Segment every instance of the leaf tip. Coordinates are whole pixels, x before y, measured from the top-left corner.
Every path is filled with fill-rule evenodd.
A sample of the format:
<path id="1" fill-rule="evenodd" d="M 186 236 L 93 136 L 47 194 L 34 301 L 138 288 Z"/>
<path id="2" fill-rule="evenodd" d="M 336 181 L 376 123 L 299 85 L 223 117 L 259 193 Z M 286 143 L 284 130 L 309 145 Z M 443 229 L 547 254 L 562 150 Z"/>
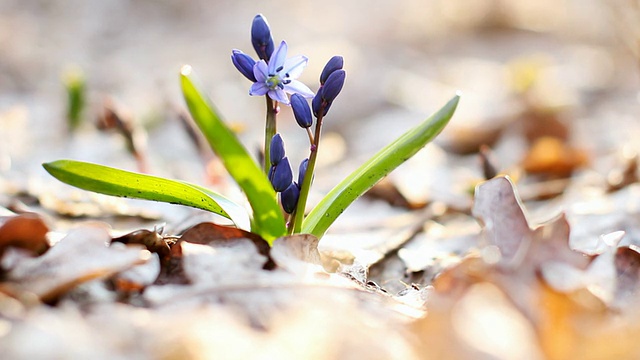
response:
<path id="1" fill-rule="evenodd" d="M 184 65 L 181 67 L 180 74 L 183 76 L 190 76 L 192 72 L 192 67 L 189 65 Z"/>

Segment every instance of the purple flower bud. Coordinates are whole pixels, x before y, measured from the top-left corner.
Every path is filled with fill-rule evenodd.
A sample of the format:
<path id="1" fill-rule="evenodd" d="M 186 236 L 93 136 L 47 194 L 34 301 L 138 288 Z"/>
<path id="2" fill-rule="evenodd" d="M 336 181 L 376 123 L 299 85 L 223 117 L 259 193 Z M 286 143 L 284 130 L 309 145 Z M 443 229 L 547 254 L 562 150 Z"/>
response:
<path id="1" fill-rule="evenodd" d="M 270 146 L 270 161 L 272 165 L 276 165 L 285 157 L 285 153 L 284 142 L 280 134 L 276 133 L 272 138 Z"/>
<path id="2" fill-rule="evenodd" d="M 327 104 L 323 100 L 322 91 L 323 93 L 323 87 L 319 87 L 317 94 L 315 96 L 312 101 L 312 108 L 314 116 L 317 118 L 320 116 L 320 110 L 324 102 L 324 107 L 323 111 L 322 116 L 326 115 L 328 108 Z"/>
<path id="3" fill-rule="evenodd" d="M 274 44 L 273 39 L 271 35 L 270 28 L 268 24 L 266 19 L 261 15 L 263 14 L 259 14 L 254 17 L 252 24 L 251 31 L 251 38 L 252 44 L 254 48 L 260 59 L 262 59 L 268 62 L 274 50 Z"/>
<path id="4" fill-rule="evenodd" d="M 271 181 L 274 188 L 277 192 L 281 192 L 288 188 L 292 182 L 293 174 L 288 158 L 284 157 L 275 167 L 272 179 Z"/>
<path id="5" fill-rule="evenodd" d="M 300 163 L 299 169 L 298 180 L 298 184 L 303 184 L 306 173 L 308 166 L 308 159 L 309 158 L 305 159 Z"/>
<path id="6" fill-rule="evenodd" d="M 340 69 L 335 71 L 329 75 L 325 83 L 322 88 L 322 99 L 328 103 L 331 103 L 337 96 L 340 92 L 344 84 L 346 73 L 344 70 Z"/>
<path id="7" fill-rule="evenodd" d="M 309 128 L 312 124 L 312 120 L 311 111 L 306 99 L 301 95 L 296 93 L 291 95 L 290 99 L 290 103 L 292 107 L 295 118 L 299 126 L 303 128 Z"/>
<path id="8" fill-rule="evenodd" d="M 257 81 L 254 75 L 253 68 L 256 62 L 251 57 L 239 50 L 233 50 L 231 58 L 234 65 L 246 78 L 253 82 Z"/>
<path id="9" fill-rule="evenodd" d="M 271 165 L 268 176 L 269 181 L 272 182 L 273 182 L 273 178 L 275 170 L 275 165 Z"/>
<path id="10" fill-rule="evenodd" d="M 337 70 L 339 70 L 343 68 L 343 60 L 342 56 L 333 56 L 327 63 L 324 68 L 320 76 L 320 84 L 323 86 L 329 76 L 330 75 Z"/>
<path id="11" fill-rule="evenodd" d="M 297 205 L 300 193 L 299 187 L 297 183 L 293 182 L 281 193 L 281 203 L 283 208 L 286 213 L 291 214 L 295 209 Z"/>

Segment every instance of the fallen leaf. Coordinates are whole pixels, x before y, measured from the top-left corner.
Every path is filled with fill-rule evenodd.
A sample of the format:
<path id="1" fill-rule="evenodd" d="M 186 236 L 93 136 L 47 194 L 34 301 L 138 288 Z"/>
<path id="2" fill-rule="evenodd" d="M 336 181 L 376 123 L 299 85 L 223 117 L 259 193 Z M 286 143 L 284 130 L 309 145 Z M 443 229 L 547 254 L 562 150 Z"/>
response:
<path id="1" fill-rule="evenodd" d="M 318 249 L 318 245 L 319 239 L 313 235 L 307 234 L 296 234 L 298 235 L 287 236 L 276 239 L 271 250 L 271 256 L 278 267 L 295 274 L 304 274 L 309 272 L 324 273 L 320 256 Z"/>
<path id="2" fill-rule="evenodd" d="M 77 285 L 98 278 L 105 278 L 149 260 L 150 255 L 149 251 L 138 248 L 119 246 L 107 246 L 110 240 L 109 235 L 105 229 L 84 227 L 76 229 L 71 232 L 42 256 L 35 258 L 25 258 L 14 266 L 7 274 L 7 281 L 1 284 L 2 289 L 7 290 L 11 293 L 22 292 L 29 292 L 35 294 L 44 302 L 52 302 Z"/>
<path id="3" fill-rule="evenodd" d="M 256 234 L 233 227 L 223 226 L 208 222 L 203 222 L 192 227 L 185 231 L 181 236 L 179 240 L 197 244 L 208 244 L 212 242 L 223 242 L 228 240 L 247 239 L 252 242 L 260 254 L 265 255 L 269 260 L 269 255 L 270 249 L 268 244 L 263 238 Z"/>
<path id="4" fill-rule="evenodd" d="M 535 140 L 522 162 L 522 166 L 528 173 L 535 174 L 542 174 L 559 177 L 567 177 L 575 170 L 587 164 L 588 159 L 586 154 L 581 150 L 571 147 L 562 140 L 554 137 L 541 137 Z"/>
<path id="5" fill-rule="evenodd" d="M 46 236 L 49 231 L 49 228 L 40 215 L 30 213 L 23 214 L 9 217 L 0 225 L 0 259 L 8 247 L 15 247 L 23 249 L 37 255 L 41 255 L 50 248 Z"/>

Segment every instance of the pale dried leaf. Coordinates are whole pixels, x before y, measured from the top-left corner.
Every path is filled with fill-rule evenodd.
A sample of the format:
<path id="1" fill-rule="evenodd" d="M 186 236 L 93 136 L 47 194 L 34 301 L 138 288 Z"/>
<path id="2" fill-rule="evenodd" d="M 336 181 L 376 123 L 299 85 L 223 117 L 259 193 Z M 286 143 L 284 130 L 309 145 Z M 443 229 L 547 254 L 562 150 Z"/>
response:
<path id="1" fill-rule="evenodd" d="M 107 247 L 110 237 L 104 229 L 94 228 L 79 228 L 70 232 L 70 233 L 41 257 L 30 259 L 24 259 L 9 271 L 7 286 L 24 291 L 32 292 L 45 301 L 53 300 L 78 284 L 93 279 L 101 277 L 107 277 L 147 261 L 150 256 L 149 252 L 137 247 L 115 246 Z"/>

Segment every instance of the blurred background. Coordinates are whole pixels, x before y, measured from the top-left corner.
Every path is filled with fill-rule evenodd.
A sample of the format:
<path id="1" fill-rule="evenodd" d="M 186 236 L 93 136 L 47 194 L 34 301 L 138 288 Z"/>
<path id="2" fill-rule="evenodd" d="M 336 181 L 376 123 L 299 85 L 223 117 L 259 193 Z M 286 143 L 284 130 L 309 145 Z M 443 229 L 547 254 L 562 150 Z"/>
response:
<path id="1" fill-rule="evenodd" d="M 640 33 L 640 4 L 632 0 L 465 0 L 347 1 L 300 2 L 296 1 L 157 1 L 97 0 L 41 1 L 3 0 L 0 6 L 0 168 L 8 178 L 15 174 L 46 177 L 39 164 L 62 157 L 92 161 L 136 170 L 136 160 L 127 154 L 123 137 L 98 133 L 94 125 L 104 114 L 105 100 L 144 132 L 148 172 L 202 182 L 206 176 L 197 152 L 178 119 L 184 108 L 177 79 L 181 65 L 191 64 L 202 86 L 228 121 L 232 123 L 250 149 L 260 149 L 263 134 L 264 100 L 247 95 L 250 83 L 237 72 L 230 60 L 231 50 L 237 48 L 253 55 L 249 32 L 252 18 L 260 12 L 269 20 L 275 41 L 288 40 L 291 55 L 305 54 L 311 61 L 300 79 L 315 90 L 321 68 L 332 55 L 343 55 L 348 76 L 345 87 L 326 120 L 324 166 L 337 166 L 335 171 L 319 175 L 318 184 L 330 184 L 365 158 L 440 107 L 459 90 L 463 95 L 459 110 L 437 144 L 454 156 L 475 154 L 483 143 L 493 147 L 502 169 L 521 164 L 532 138 L 513 128 L 545 129 L 581 151 L 576 166 L 597 164 L 598 157 L 624 147 L 638 148 L 638 64 Z M 84 75 L 86 103 L 78 130 L 71 136 L 68 130 L 65 78 L 76 72 Z M 307 156 L 306 136 L 295 124 L 288 109 L 284 107 L 279 123 L 294 164 Z M 481 170 L 477 166 L 472 172 L 479 177 Z M 552 124 L 542 121 L 552 114 Z"/>

